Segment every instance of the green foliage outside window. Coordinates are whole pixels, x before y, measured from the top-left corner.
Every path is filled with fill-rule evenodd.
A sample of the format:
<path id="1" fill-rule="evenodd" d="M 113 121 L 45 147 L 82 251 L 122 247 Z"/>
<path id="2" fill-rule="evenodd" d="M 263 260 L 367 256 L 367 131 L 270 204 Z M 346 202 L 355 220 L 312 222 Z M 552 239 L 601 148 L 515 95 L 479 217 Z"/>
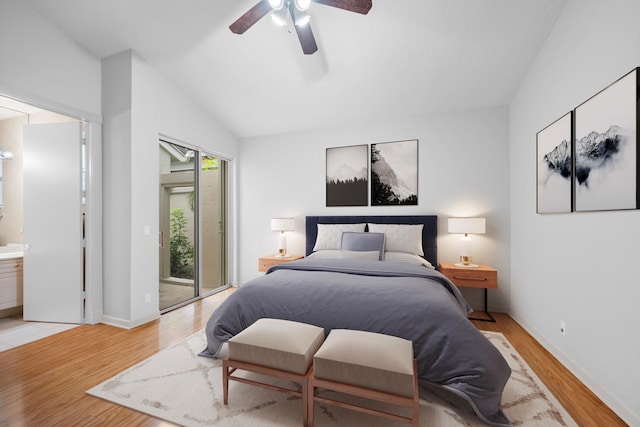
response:
<path id="1" fill-rule="evenodd" d="M 171 276 L 177 278 L 194 279 L 194 267 L 193 263 L 194 255 L 194 248 L 185 232 L 187 224 L 187 218 L 185 217 L 183 209 L 179 208 L 171 209 L 171 216 L 170 223 L 171 227 L 170 248 L 170 254 Z"/>

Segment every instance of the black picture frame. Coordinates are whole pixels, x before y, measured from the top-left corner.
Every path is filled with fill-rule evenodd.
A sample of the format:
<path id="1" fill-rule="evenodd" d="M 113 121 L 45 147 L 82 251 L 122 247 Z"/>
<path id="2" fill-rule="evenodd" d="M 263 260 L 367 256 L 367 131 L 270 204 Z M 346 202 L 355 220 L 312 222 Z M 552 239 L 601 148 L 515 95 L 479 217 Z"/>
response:
<path id="1" fill-rule="evenodd" d="M 640 93 L 639 68 L 635 68 L 610 85 L 575 108 L 574 113 L 574 154 L 573 159 L 574 181 L 574 204 L 576 212 L 636 209 L 640 208 L 640 175 L 638 171 L 640 152 L 638 141 L 638 124 L 640 120 Z"/>
<path id="2" fill-rule="evenodd" d="M 540 214 L 553 213 L 568 213 L 573 211 L 573 116 L 573 111 L 570 111 L 540 131 L 536 135 L 536 144 L 537 160 L 536 169 L 537 187 L 536 212 Z"/>
<path id="3" fill-rule="evenodd" d="M 371 206 L 402 205 L 418 205 L 418 140 L 409 140 L 371 144 Z"/>
<path id="4" fill-rule="evenodd" d="M 368 206 L 368 144 L 361 145 L 327 148 L 326 152 L 326 207 L 351 206 Z"/>

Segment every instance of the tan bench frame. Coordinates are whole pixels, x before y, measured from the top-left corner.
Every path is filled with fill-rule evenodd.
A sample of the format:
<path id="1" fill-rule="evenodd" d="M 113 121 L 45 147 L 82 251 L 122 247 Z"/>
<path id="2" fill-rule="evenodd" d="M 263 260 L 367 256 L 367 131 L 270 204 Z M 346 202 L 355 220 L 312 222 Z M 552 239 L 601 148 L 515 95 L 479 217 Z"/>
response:
<path id="1" fill-rule="evenodd" d="M 227 355 L 223 360 L 223 395 L 224 405 L 228 404 L 228 388 L 229 380 L 231 380 L 272 390 L 295 396 L 301 397 L 302 401 L 303 425 L 306 427 L 308 423 L 308 389 L 309 377 L 312 373 L 312 364 L 305 374 L 299 374 L 235 360 L 230 360 Z M 301 385 L 301 392 L 282 387 L 231 375 L 238 369 L 281 379 L 292 381 Z"/>
<path id="2" fill-rule="evenodd" d="M 413 362 L 414 378 L 414 397 L 408 397 L 375 390 L 328 380 L 315 378 L 313 371 L 308 379 L 309 384 L 308 389 L 309 395 L 306 400 L 308 405 L 307 414 L 308 423 L 304 425 L 309 427 L 313 427 L 314 423 L 314 403 L 318 402 L 349 409 L 368 414 L 375 415 L 409 424 L 415 427 L 419 427 L 419 415 L 420 409 L 417 370 L 417 364 L 415 358 Z M 320 388 L 396 405 L 411 409 L 411 417 L 406 417 L 344 402 L 315 395 L 316 388 Z"/>

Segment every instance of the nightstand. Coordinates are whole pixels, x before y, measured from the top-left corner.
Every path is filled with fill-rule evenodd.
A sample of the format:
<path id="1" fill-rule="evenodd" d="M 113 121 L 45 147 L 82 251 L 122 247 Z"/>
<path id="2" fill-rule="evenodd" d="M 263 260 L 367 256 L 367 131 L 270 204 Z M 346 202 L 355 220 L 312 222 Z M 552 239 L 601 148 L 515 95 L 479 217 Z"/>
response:
<path id="1" fill-rule="evenodd" d="M 275 255 L 270 255 L 259 258 L 258 271 L 263 272 L 267 271 L 271 266 L 280 264 L 301 259 L 305 257 L 298 255 L 291 255 L 282 257 Z"/>
<path id="2" fill-rule="evenodd" d="M 488 288 L 498 288 L 497 275 L 497 270 L 487 265 L 480 265 L 477 267 L 459 267 L 452 263 L 439 263 L 438 270 L 449 279 L 458 287 L 484 288 L 484 311 L 489 319 L 481 318 L 469 318 L 475 320 L 495 322 L 494 318 L 488 310 Z"/>

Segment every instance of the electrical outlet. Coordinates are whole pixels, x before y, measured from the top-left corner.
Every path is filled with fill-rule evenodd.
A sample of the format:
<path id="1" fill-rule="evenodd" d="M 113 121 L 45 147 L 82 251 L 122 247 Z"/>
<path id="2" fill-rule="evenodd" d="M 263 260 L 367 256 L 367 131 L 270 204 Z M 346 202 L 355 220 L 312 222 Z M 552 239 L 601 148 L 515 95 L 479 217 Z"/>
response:
<path id="1" fill-rule="evenodd" d="M 566 325 L 564 321 L 562 319 L 560 322 L 560 332 L 564 337 L 566 334 Z"/>
<path id="2" fill-rule="evenodd" d="M 145 293 L 144 299 L 145 297 L 145 303 L 150 303 L 151 299 L 151 297 L 150 293 Z"/>

